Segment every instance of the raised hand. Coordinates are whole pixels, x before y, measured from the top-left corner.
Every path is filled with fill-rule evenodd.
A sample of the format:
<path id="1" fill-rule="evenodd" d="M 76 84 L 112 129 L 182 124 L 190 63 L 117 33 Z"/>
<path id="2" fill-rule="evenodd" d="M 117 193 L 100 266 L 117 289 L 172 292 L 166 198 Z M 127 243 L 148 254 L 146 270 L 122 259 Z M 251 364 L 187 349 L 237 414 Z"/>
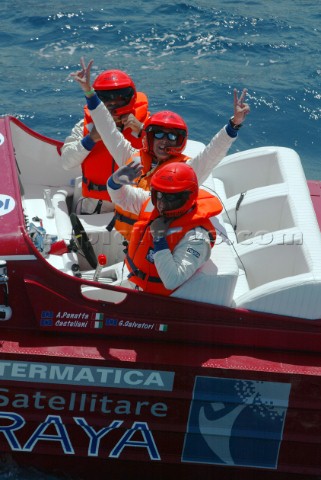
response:
<path id="1" fill-rule="evenodd" d="M 133 161 L 129 163 L 129 164 L 119 168 L 116 172 L 114 172 L 112 176 L 113 180 L 116 184 L 125 185 L 136 185 L 135 179 L 141 176 L 141 174 L 143 167 L 142 165 L 136 162 Z"/>
<path id="2" fill-rule="evenodd" d="M 91 129 L 89 135 L 90 137 L 95 143 L 101 140 L 101 137 L 96 128 L 94 124 Z"/>
<path id="3" fill-rule="evenodd" d="M 84 57 L 81 57 L 80 61 L 82 69 L 76 72 L 70 74 L 70 75 L 74 80 L 78 82 L 84 92 L 89 92 L 92 88 L 90 80 L 90 76 L 91 68 L 94 62 L 93 60 L 90 60 L 87 66 L 86 66 L 85 62 Z"/>
<path id="4" fill-rule="evenodd" d="M 242 124 L 245 119 L 246 115 L 250 112 L 250 108 L 248 104 L 249 103 L 244 102 L 247 93 L 247 89 L 244 88 L 239 98 L 238 97 L 238 93 L 237 89 L 234 89 L 234 109 L 233 122 L 237 125 Z"/>
<path id="5" fill-rule="evenodd" d="M 122 115 L 121 117 L 121 121 L 125 128 L 130 128 L 133 132 L 140 133 L 141 129 L 142 130 L 143 125 L 131 112 L 130 114 Z"/>
<path id="6" fill-rule="evenodd" d="M 163 216 L 160 216 L 153 221 L 150 226 L 150 231 L 153 237 L 153 239 L 157 241 L 159 239 L 165 237 L 171 223 L 171 219 Z"/>

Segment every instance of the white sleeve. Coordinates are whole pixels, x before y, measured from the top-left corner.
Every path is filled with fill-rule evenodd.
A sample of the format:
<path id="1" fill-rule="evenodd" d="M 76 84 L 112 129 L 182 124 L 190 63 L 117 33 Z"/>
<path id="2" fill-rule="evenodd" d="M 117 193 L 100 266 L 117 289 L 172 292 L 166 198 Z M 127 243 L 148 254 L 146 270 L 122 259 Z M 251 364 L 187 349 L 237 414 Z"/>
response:
<path id="1" fill-rule="evenodd" d="M 145 200 L 150 196 L 150 192 L 145 190 L 127 185 L 115 190 L 110 187 L 107 182 L 108 192 L 111 198 L 112 202 L 118 205 L 125 210 L 138 215 Z"/>
<path id="2" fill-rule="evenodd" d="M 90 152 L 84 148 L 81 142 L 83 138 L 84 125 L 84 121 L 81 120 L 74 126 L 69 136 L 66 138 L 61 150 L 61 160 L 63 169 L 68 170 L 81 165 Z"/>
<path id="3" fill-rule="evenodd" d="M 198 180 L 200 186 L 203 183 L 209 175 L 215 166 L 225 157 L 230 147 L 237 137 L 231 138 L 227 133 L 224 126 L 212 139 L 205 149 L 194 158 L 187 161 L 188 164 L 192 166 L 192 167 L 196 173 Z"/>
<path id="4" fill-rule="evenodd" d="M 106 147 L 119 167 L 125 165 L 127 160 L 137 151 L 123 135 L 118 129 L 113 119 L 108 110 L 101 101 L 98 106 L 94 110 L 90 110 L 90 113 L 99 134 Z"/>
<path id="5" fill-rule="evenodd" d="M 168 248 L 154 253 L 154 261 L 159 275 L 165 287 L 170 290 L 176 289 L 192 276 L 210 257 L 211 252 L 210 239 L 207 231 L 203 228 L 197 227 L 187 233 L 174 249 L 172 253 Z"/>

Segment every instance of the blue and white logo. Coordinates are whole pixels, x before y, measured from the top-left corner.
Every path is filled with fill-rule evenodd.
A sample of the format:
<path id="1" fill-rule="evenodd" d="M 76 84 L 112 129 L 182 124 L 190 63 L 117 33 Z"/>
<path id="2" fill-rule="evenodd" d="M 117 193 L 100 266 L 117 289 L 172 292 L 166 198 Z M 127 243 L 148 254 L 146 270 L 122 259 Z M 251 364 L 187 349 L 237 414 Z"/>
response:
<path id="1" fill-rule="evenodd" d="M 291 385 L 287 383 L 234 379 L 207 377 L 195 377 L 195 382 L 182 458 L 182 462 L 190 462 L 234 466 L 242 466 L 277 469 L 279 450 L 282 438 Z"/>
<path id="2" fill-rule="evenodd" d="M 9 213 L 13 210 L 15 206 L 15 202 L 13 198 L 10 196 L 2 194 L 0 194 L 0 217 Z"/>

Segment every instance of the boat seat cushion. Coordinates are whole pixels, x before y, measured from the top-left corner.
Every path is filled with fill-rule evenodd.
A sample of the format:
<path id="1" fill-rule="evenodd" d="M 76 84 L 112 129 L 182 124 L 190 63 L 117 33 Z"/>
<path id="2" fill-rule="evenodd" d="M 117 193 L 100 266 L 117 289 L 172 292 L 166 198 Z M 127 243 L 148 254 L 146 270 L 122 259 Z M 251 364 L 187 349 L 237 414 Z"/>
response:
<path id="1" fill-rule="evenodd" d="M 214 171 L 224 183 L 227 198 L 225 204 L 232 223 L 237 223 L 236 236 L 237 242 L 233 244 L 240 269 L 233 300 L 233 306 L 259 311 L 311 319 L 319 319 L 321 315 L 321 236 L 306 180 L 299 157 L 294 151 L 286 148 L 264 147 L 226 157 Z M 236 203 L 243 191 L 245 195 L 236 215 Z M 231 177 L 226 174 L 229 170 Z"/>

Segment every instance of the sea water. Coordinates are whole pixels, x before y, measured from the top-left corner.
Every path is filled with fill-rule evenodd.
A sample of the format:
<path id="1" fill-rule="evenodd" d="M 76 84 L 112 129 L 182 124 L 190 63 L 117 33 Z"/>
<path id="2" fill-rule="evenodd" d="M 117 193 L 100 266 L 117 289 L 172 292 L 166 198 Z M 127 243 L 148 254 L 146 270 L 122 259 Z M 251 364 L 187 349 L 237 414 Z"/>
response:
<path id="1" fill-rule="evenodd" d="M 230 153 L 250 148 L 271 145 L 290 147 L 299 152 L 307 178 L 321 179 L 320 143 L 321 121 L 321 59 L 320 50 L 321 6 L 319 2 L 307 0 L 187 0 L 183 1 L 163 0 L 107 0 L 79 1 L 1 0 L 0 33 L 0 77 L 1 115 L 13 115 L 41 134 L 63 141 L 77 121 L 82 117 L 85 100 L 79 87 L 69 75 L 79 68 L 80 56 L 87 60 L 94 59 L 93 77 L 104 69 L 123 69 L 132 76 L 138 89 L 148 94 L 151 112 L 166 109 L 174 110 L 185 118 L 188 125 L 190 138 L 207 143 L 226 122 L 233 113 L 233 89 L 247 88 L 251 111 Z M 23 470 L 7 461 L 3 466 L 0 480 L 7 478 L 35 480 L 45 477 L 32 470 Z"/>

